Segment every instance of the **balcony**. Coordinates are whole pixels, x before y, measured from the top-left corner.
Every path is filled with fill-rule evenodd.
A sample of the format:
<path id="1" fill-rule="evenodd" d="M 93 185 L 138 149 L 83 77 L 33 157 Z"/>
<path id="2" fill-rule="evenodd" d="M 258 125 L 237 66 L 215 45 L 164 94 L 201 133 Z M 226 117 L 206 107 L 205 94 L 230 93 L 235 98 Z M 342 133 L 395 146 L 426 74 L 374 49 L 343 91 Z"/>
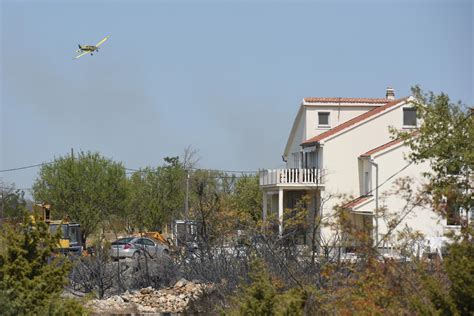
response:
<path id="1" fill-rule="evenodd" d="M 307 186 L 316 187 L 324 185 L 324 174 L 323 170 L 314 168 L 309 168 L 307 169 L 270 169 L 260 170 L 259 174 L 260 176 L 260 186 L 268 187 L 271 186 L 302 186 L 309 187 Z"/>

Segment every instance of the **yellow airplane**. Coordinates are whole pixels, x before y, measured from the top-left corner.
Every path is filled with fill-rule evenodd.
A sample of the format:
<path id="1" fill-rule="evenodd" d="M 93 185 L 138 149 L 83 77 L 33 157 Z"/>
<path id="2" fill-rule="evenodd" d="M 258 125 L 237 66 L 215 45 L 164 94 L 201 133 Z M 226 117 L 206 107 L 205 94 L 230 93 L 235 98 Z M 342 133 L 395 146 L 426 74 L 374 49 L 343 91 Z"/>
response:
<path id="1" fill-rule="evenodd" d="M 80 48 L 75 52 L 80 54 L 73 59 L 77 59 L 85 55 L 90 53 L 92 56 L 94 52 L 98 52 L 99 48 L 99 46 L 103 44 L 110 36 L 107 36 L 104 38 L 95 45 L 85 45 L 83 46 L 79 44 L 78 47 Z"/>

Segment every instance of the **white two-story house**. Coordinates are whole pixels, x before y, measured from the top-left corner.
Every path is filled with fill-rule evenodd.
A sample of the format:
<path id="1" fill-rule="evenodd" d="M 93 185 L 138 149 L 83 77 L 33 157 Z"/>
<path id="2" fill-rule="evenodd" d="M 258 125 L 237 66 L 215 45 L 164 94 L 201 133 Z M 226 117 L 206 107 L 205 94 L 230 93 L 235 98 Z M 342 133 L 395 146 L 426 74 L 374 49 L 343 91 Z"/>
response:
<path id="1" fill-rule="evenodd" d="M 354 228 L 368 231 L 374 242 L 381 247 L 395 247 L 397 232 L 408 229 L 420 232 L 428 238 L 443 236 L 453 223 L 448 223 L 436 213 L 422 203 L 417 203 L 416 191 L 420 189 L 425 180 L 421 174 L 430 170 L 428 163 L 418 164 L 409 163 L 405 158 L 410 149 L 400 139 L 394 140 L 388 127 L 415 132 L 419 123 L 411 103 L 414 99 L 410 96 L 396 100 L 393 89 L 388 87 L 385 98 L 304 98 L 299 108 L 283 153 L 286 169 L 260 170 L 260 185 L 263 191 L 263 215 L 265 219 L 272 214 L 279 220 L 278 230 L 281 235 L 285 233 L 284 210 L 294 208 L 303 195 L 311 197 L 307 207 L 310 213 L 314 212 L 326 224 L 334 220 L 335 214 L 334 207 L 342 203 Z M 335 229 L 328 225 L 321 225 L 318 230 L 318 238 L 328 243 L 337 236 Z M 402 178 L 409 179 L 411 192 L 399 191 Z M 396 221 L 396 229 L 390 227 Z"/>

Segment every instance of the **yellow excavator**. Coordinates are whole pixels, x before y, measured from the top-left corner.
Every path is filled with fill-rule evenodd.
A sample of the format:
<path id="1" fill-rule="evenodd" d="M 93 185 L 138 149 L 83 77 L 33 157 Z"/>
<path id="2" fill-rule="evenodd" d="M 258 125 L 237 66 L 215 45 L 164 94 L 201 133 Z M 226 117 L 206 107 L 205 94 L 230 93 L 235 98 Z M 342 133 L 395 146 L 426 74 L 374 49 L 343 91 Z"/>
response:
<path id="1" fill-rule="evenodd" d="M 171 246 L 169 245 L 171 245 L 169 241 L 163 237 L 163 235 L 159 232 L 153 231 L 151 232 L 144 232 L 143 235 L 150 238 L 154 239 L 165 245 Z"/>
<path id="2" fill-rule="evenodd" d="M 46 203 L 40 203 L 33 206 L 35 212 L 40 220 L 45 222 L 49 227 L 51 234 L 55 234 L 59 230 L 61 230 L 61 235 L 58 247 L 58 251 L 63 254 L 74 254 L 81 255 L 83 251 L 83 246 L 81 240 L 81 235 L 80 224 L 72 222 L 70 222 L 68 218 L 61 220 L 51 220 L 51 205 Z"/>
<path id="3" fill-rule="evenodd" d="M 174 252 L 176 249 L 173 243 L 169 240 L 164 237 L 161 232 L 155 231 L 148 231 L 144 232 L 139 232 L 132 235 L 135 237 L 147 237 L 153 239 L 158 242 L 168 247 L 169 251 Z"/>

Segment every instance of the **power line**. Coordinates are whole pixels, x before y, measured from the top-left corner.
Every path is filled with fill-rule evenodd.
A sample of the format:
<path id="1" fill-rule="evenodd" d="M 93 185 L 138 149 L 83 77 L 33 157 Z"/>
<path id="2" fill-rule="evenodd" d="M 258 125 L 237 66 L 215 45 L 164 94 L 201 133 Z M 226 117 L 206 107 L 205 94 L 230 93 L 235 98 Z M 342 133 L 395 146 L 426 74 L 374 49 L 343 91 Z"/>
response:
<path id="1" fill-rule="evenodd" d="M 237 170 L 230 170 L 216 169 L 194 168 L 190 168 L 191 170 L 200 171 L 209 171 L 227 173 L 253 174 L 259 173 L 257 172 L 259 171 Z M 0 173 L 16 171 L 33 168 L 51 164 L 55 162 L 54 161 L 50 161 L 50 162 L 41 163 L 37 164 L 19 167 L 7 169 L 0 170 Z M 131 172 L 127 172 L 127 174 L 129 174 L 135 172 L 142 172 L 146 171 L 142 169 L 126 168 L 124 169 Z"/>
<path id="2" fill-rule="evenodd" d="M 137 172 L 144 172 L 144 170 L 136 169 L 128 168 L 124 168 L 125 170 L 130 171 L 132 172 L 130 173 Z"/>
<path id="3" fill-rule="evenodd" d="M 32 190 L 32 188 L 30 187 L 28 188 L 16 188 L 16 190 L 25 191 Z"/>
<path id="4" fill-rule="evenodd" d="M 53 163 L 54 162 L 45 162 L 47 163 L 43 163 L 32 165 L 20 167 L 8 169 L 0 170 L 0 173 L 7 172 L 22 170 L 27 169 L 38 167 L 39 167 Z"/>
<path id="5" fill-rule="evenodd" d="M 236 173 L 249 174 L 253 173 L 255 174 L 259 172 L 257 171 L 253 171 L 235 170 L 228 170 L 214 169 L 196 168 L 189 168 L 193 170 L 204 171 L 212 171 L 226 173 Z"/>
<path id="6" fill-rule="evenodd" d="M 190 168 L 190 170 L 199 171 L 209 171 L 225 173 L 239 173 L 244 175 L 245 174 L 256 174 L 259 172 L 257 171 L 236 170 L 229 170 L 215 169 L 195 168 Z M 145 172 L 145 170 L 141 169 L 125 168 L 125 170 L 133 172 Z"/>
<path id="7" fill-rule="evenodd" d="M 218 179 L 232 179 L 245 178 L 249 176 L 250 175 L 235 175 L 231 176 L 208 176 L 205 178 Z"/>
<path id="8" fill-rule="evenodd" d="M 236 179 L 248 177 L 255 176 L 255 175 L 246 174 L 242 174 L 240 175 L 231 175 L 233 176 L 227 175 L 221 175 L 223 176 L 215 175 L 202 175 L 203 177 L 211 179 Z M 137 172 L 126 172 L 126 175 L 128 175 L 136 173 Z"/>

